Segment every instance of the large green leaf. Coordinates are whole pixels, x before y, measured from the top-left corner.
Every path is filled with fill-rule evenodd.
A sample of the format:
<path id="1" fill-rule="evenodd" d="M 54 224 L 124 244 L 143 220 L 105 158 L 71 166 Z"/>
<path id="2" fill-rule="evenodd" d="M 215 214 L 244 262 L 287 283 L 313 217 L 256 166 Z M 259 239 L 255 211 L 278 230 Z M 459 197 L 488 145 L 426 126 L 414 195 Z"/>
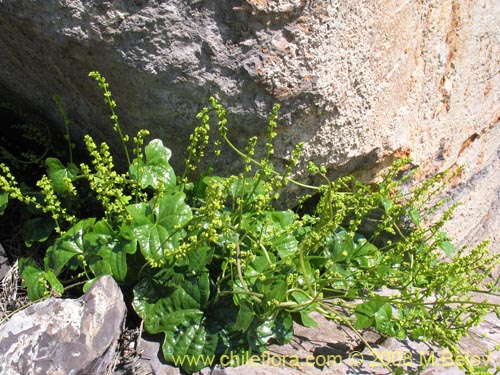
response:
<path id="1" fill-rule="evenodd" d="M 208 302 L 210 291 L 208 273 L 204 273 L 194 276 L 185 277 L 184 274 L 166 270 L 158 272 L 153 278 L 145 278 L 134 287 L 134 298 L 133 305 L 135 310 L 145 321 L 145 329 L 151 333 L 165 333 L 165 338 L 162 347 L 164 356 L 167 361 L 179 364 L 188 372 L 193 372 L 205 366 L 205 362 L 201 360 L 202 356 L 214 356 L 217 346 L 218 334 L 209 334 L 205 327 L 205 316 L 202 310 Z"/>
<path id="2" fill-rule="evenodd" d="M 117 280 L 122 281 L 125 279 L 127 272 L 127 267 L 126 254 L 133 254 L 136 250 L 136 241 L 128 241 L 119 237 L 113 230 L 106 220 L 102 220 L 94 224 L 92 231 L 85 234 L 84 238 L 89 244 L 91 248 L 91 256 L 87 255 L 89 267 L 90 267 L 95 276 L 99 276 L 108 274 L 112 274 Z"/>
<path id="3" fill-rule="evenodd" d="M 275 340 L 278 344 L 282 345 L 290 341 L 293 336 L 293 320 L 290 313 L 282 310 L 276 316 L 264 321 L 250 329 L 247 334 L 248 343 L 253 350 L 257 352 L 261 351 L 269 344 Z"/>
<path id="4" fill-rule="evenodd" d="M 271 244 L 273 248 L 279 255 L 282 259 L 294 255 L 298 250 L 298 242 L 292 234 L 288 233 L 284 233 L 284 234 L 277 236 L 272 239 Z"/>
<path id="5" fill-rule="evenodd" d="M 171 151 L 163 145 L 162 141 L 158 139 L 153 139 L 145 148 L 145 161 L 138 159 L 134 159 L 129 169 L 130 175 L 134 177 L 140 184 L 142 188 L 152 187 L 155 189 L 160 189 L 164 190 L 176 186 L 176 180 L 175 173 L 169 162 Z"/>
<path id="6" fill-rule="evenodd" d="M 141 252 L 146 259 L 154 265 L 163 265 L 173 260 L 171 254 L 167 256 L 167 251 L 173 251 L 178 243 L 172 240 L 167 229 L 160 225 L 152 223 L 140 226 L 133 229 L 133 233 L 139 244 Z"/>
<path id="7" fill-rule="evenodd" d="M 57 239 L 53 245 L 48 248 L 44 260 L 46 269 L 52 269 L 56 275 L 59 275 L 65 266 L 67 266 L 70 261 L 75 260 L 78 265 L 83 260 L 83 256 L 89 249 L 89 243 L 84 240 L 84 235 L 91 230 L 95 222 L 95 218 L 88 218 L 80 221 L 73 225 L 70 229 Z"/>
<path id="8" fill-rule="evenodd" d="M 181 228 L 188 223 L 192 216 L 191 208 L 184 202 L 185 194 L 181 192 L 173 192 L 152 200 L 149 205 L 143 204 L 131 205 L 126 207 L 132 218 L 132 222 L 129 226 L 132 237 L 136 239 L 139 243 L 141 251 L 145 258 L 153 264 L 158 265 L 163 265 L 173 260 L 172 254 L 167 254 L 179 246 L 180 241 L 186 233 Z M 127 231 L 122 227 L 121 232 Z"/>
<path id="9" fill-rule="evenodd" d="M 134 288 L 134 308 L 139 315 L 144 319 L 154 320 L 156 315 L 160 315 L 166 312 L 172 312 L 177 310 L 190 309 L 202 309 L 207 305 L 210 294 L 210 288 L 208 272 L 201 273 L 195 276 L 190 276 L 186 277 L 183 272 L 179 273 L 174 272 L 172 268 L 159 271 L 152 277 L 147 277 L 141 280 Z M 156 323 L 150 322 L 152 328 Z"/>
<path id="10" fill-rule="evenodd" d="M 258 293 L 265 295 L 262 302 L 264 308 L 268 304 L 272 306 L 276 302 L 283 302 L 286 296 L 286 292 L 288 288 L 286 281 L 286 275 L 273 275 L 273 277 L 262 281 L 258 278 L 255 284 Z"/>
<path id="11" fill-rule="evenodd" d="M 175 192 L 171 194 L 166 194 L 159 198 L 154 206 L 153 211 L 156 217 L 156 222 L 169 230 L 175 230 L 187 224 L 192 216 L 191 208 L 185 203 L 185 194 L 181 192 Z"/>
<path id="12" fill-rule="evenodd" d="M 154 224 L 154 220 L 153 211 L 149 203 L 139 203 L 126 206 L 127 215 L 129 218 L 128 222 L 124 224 L 120 227 L 120 236 L 128 240 L 136 240 L 136 235 L 135 230 L 139 227 L 150 224 Z"/>
<path id="13" fill-rule="evenodd" d="M 339 228 L 333 233 L 325 237 L 325 246 L 323 255 L 327 258 L 329 258 L 336 262 L 344 262 L 350 259 L 355 249 L 355 244 L 352 236 L 347 233 L 343 228 Z"/>
<path id="14" fill-rule="evenodd" d="M 186 253 L 186 257 L 183 259 L 177 260 L 177 266 L 184 266 L 188 267 L 189 272 L 195 272 L 204 270 L 212 261 L 214 253 L 214 248 L 203 244 L 200 244 L 194 247 L 193 247 Z"/>

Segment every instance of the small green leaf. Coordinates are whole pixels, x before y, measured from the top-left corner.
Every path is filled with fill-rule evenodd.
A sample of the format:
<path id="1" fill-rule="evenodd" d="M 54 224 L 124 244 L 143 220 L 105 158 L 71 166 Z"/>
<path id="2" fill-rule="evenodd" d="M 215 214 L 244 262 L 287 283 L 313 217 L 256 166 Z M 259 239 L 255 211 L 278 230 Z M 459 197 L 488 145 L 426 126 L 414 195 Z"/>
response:
<path id="1" fill-rule="evenodd" d="M 153 139 L 145 148 L 145 152 L 146 162 L 140 159 L 134 159 L 129 169 L 130 175 L 136 179 L 140 184 L 142 188 L 153 187 L 151 188 L 166 190 L 176 185 L 176 181 L 175 172 L 169 163 L 171 151 L 163 145 L 162 141 L 158 139 Z"/>
<path id="2" fill-rule="evenodd" d="M 35 301 L 46 296 L 48 293 L 47 282 L 45 272 L 38 267 L 32 259 L 26 258 L 21 258 L 18 263 L 22 279 L 23 279 L 22 285 L 26 287 L 28 293 L 28 297 L 31 301 Z"/>
<path id="3" fill-rule="evenodd" d="M 246 299 L 242 299 L 239 304 L 239 309 L 234 328 L 243 332 L 247 331 L 253 321 L 254 317 L 254 313 L 251 302 L 250 304 Z"/>
<path id="4" fill-rule="evenodd" d="M 409 216 L 416 226 L 420 226 L 421 219 L 419 211 L 415 208 L 412 208 L 409 212 Z"/>
<path id="5" fill-rule="evenodd" d="M 113 277 L 119 281 L 124 281 L 127 276 L 128 269 L 127 258 L 126 254 L 135 254 L 136 250 L 136 241 L 128 241 L 122 240 L 117 242 L 110 252 L 107 254 L 108 258 L 107 260 L 110 264 L 111 270 Z"/>
<path id="6" fill-rule="evenodd" d="M 96 277 L 86 281 L 84 284 L 82 289 L 85 294 L 89 289 L 99 278 L 100 277 Z"/>
<path id="7" fill-rule="evenodd" d="M 393 204 L 392 200 L 388 197 L 386 196 L 382 196 L 380 199 L 386 213 L 389 211 Z"/>
<path id="8" fill-rule="evenodd" d="M 450 241 L 444 240 L 445 241 L 440 241 L 438 244 L 440 248 L 444 251 L 447 256 L 449 256 L 453 255 L 457 251 L 455 247 Z"/>
<path id="9" fill-rule="evenodd" d="M 306 302 L 310 301 L 310 297 L 309 297 L 303 292 L 295 291 L 291 293 L 292 297 L 294 298 L 297 303 L 302 304 L 306 303 Z"/>
<path id="10" fill-rule="evenodd" d="M 273 340 L 282 345 L 288 342 L 293 336 L 293 320 L 290 313 L 282 310 L 275 317 L 267 320 L 254 327 L 248 332 L 247 337 L 250 345 L 254 351 L 259 352 L 269 344 Z"/>
<path id="11" fill-rule="evenodd" d="M 390 304 L 386 303 L 379 308 L 379 309 L 375 311 L 374 316 L 377 330 L 387 333 L 390 331 L 390 328 L 392 316 L 392 308 Z"/>
<path id="12" fill-rule="evenodd" d="M 382 308 L 386 305 L 386 302 L 380 301 L 367 301 L 356 307 L 355 312 L 354 312 L 357 319 L 355 325 L 355 329 L 362 329 L 376 326 L 376 313 Z M 383 315 L 378 316 L 378 321 L 381 322 L 383 321 Z"/>
<path id="13" fill-rule="evenodd" d="M 67 191 L 68 189 L 65 179 L 72 181 L 77 177 L 79 171 L 76 165 L 69 163 L 66 168 L 59 159 L 50 157 L 46 159 L 46 164 L 48 168 L 48 175 L 57 194 L 61 194 Z"/>
<path id="14" fill-rule="evenodd" d="M 310 314 L 303 311 L 301 311 L 299 312 L 301 320 L 301 324 L 305 327 L 312 328 L 316 328 L 318 325 L 318 323 L 308 315 Z"/>
<path id="15" fill-rule="evenodd" d="M 49 271 L 45 271 L 45 277 L 54 292 L 56 292 L 59 296 L 63 294 L 64 290 L 64 288 L 61 282 L 57 279 L 56 275 L 52 271 L 48 270 Z"/>

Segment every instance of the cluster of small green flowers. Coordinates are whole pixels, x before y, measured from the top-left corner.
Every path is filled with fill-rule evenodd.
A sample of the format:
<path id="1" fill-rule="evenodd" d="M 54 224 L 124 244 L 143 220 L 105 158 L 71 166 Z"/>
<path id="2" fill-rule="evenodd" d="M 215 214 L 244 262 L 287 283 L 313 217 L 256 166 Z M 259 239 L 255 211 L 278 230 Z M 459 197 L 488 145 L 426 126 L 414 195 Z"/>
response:
<path id="1" fill-rule="evenodd" d="M 200 228 L 200 240 L 205 240 L 209 242 L 217 242 L 219 239 L 219 229 L 223 227 L 224 223 L 221 213 L 224 207 L 224 201 L 226 197 L 224 185 L 216 181 L 213 183 L 206 187 L 205 193 L 206 197 L 205 203 L 200 208 L 197 215 L 202 220 L 199 222 Z"/>
<path id="2" fill-rule="evenodd" d="M 193 234 L 188 237 L 186 241 L 183 242 L 172 251 L 169 251 L 165 253 L 166 256 L 170 256 L 173 255 L 177 261 L 185 258 L 189 250 L 199 245 L 200 241 L 198 235 L 194 234 Z"/>
<path id="3" fill-rule="evenodd" d="M 255 149 L 257 142 L 258 138 L 255 136 L 249 138 L 245 151 L 246 157 L 244 158 L 245 164 L 245 173 L 249 173 L 252 169 L 252 159 L 251 159 L 255 154 Z"/>
<path id="4" fill-rule="evenodd" d="M 64 176 L 63 178 L 63 182 L 67 192 L 72 195 L 76 197 L 78 194 L 76 187 L 75 187 L 71 178 L 67 176 Z"/>
<path id="5" fill-rule="evenodd" d="M 149 131 L 145 129 L 140 129 L 137 134 L 133 139 L 134 146 L 133 153 L 135 157 L 141 160 L 144 158 L 143 149 L 144 142 L 145 138 L 151 133 Z"/>
<path id="6" fill-rule="evenodd" d="M 225 137 L 227 134 L 227 112 L 224 107 L 220 104 L 216 98 L 212 97 L 209 98 L 212 107 L 216 112 L 218 119 L 219 119 L 218 124 L 218 129 L 221 136 Z"/>
<path id="7" fill-rule="evenodd" d="M 280 108 L 280 104 L 275 104 L 277 105 L 274 105 L 271 112 L 270 113 L 268 123 L 268 138 L 266 143 L 267 153 L 266 159 L 267 159 L 271 156 L 274 155 L 274 149 L 273 142 L 277 135 L 276 130 L 278 123 L 277 125 L 278 113 Z"/>
<path id="8" fill-rule="evenodd" d="M 9 198 L 15 199 L 24 203 L 28 205 L 28 204 L 32 203 L 36 203 L 36 199 L 27 195 L 23 194 L 21 190 L 18 185 L 18 182 L 12 174 L 8 166 L 7 167 L 4 163 L 0 163 L 0 189 L 9 194 Z"/>
<path id="9" fill-rule="evenodd" d="M 313 161 L 309 161 L 307 165 L 307 171 L 312 174 L 326 174 L 327 172 L 326 167 L 324 166 L 318 167 Z"/>
<path id="10" fill-rule="evenodd" d="M 278 200 L 279 198 L 281 189 L 288 183 L 294 167 L 298 164 L 298 161 L 302 153 L 304 143 L 298 143 L 292 152 L 291 158 L 288 159 L 285 167 L 285 171 L 280 175 L 275 173 L 275 171 L 270 171 L 267 173 L 272 173 L 273 175 L 270 179 L 270 183 L 272 187 L 273 192 L 272 199 Z"/>
<path id="11" fill-rule="evenodd" d="M 287 183 L 291 175 L 293 170 L 297 165 L 303 150 L 305 143 L 301 142 L 296 145 L 296 146 L 292 152 L 291 156 L 288 160 L 286 164 L 285 171 L 282 176 L 281 183 L 276 185 L 275 188 L 277 190 Z"/>
<path id="12" fill-rule="evenodd" d="M 145 156 L 143 151 L 144 139 L 151 133 L 147 130 L 141 128 L 133 139 L 134 145 L 133 154 L 136 159 L 132 162 L 135 163 L 137 159 L 143 161 Z M 139 178 L 128 179 L 129 186 L 137 203 L 139 201 L 143 202 L 147 200 L 147 191 L 142 190 L 138 182 Z"/>
<path id="13" fill-rule="evenodd" d="M 197 116 L 198 119 L 201 120 L 201 124 L 194 129 L 190 136 L 190 144 L 187 149 L 188 155 L 185 162 L 187 170 L 192 171 L 196 170 L 197 166 L 200 161 L 204 156 L 205 149 L 208 144 L 209 140 L 209 136 L 208 134 L 210 130 L 209 119 L 210 121 L 209 113 L 209 109 L 205 107 Z"/>
<path id="14" fill-rule="evenodd" d="M 102 143 L 99 150 L 93 140 L 90 136 L 85 136 L 84 139 L 87 149 L 92 158 L 92 162 L 95 172 L 92 172 L 89 166 L 82 163 L 80 166 L 82 173 L 89 182 L 90 188 L 95 192 L 98 199 L 103 207 L 107 218 L 119 218 L 123 214 L 125 218 L 125 207 L 132 198 L 124 194 L 123 189 L 126 182 L 126 177 L 114 171 L 114 166 L 112 156 L 109 151 L 109 147 L 106 143 Z"/>
<path id="15" fill-rule="evenodd" d="M 261 213 L 265 210 L 270 207 L 271 201 L 279 196 L 279 192 L 275 191 L 270 183 L 264 183 L 264 193 L 253 196 L 252 205 L 252 209 L 257 213 Z"/>
<path id="16" fill-rule="evenodd" d="M 41 210 L 46 213 L 51 213 L 52 218 L 57 224 L 55 229 L 57 232 L 61 232 L 61 228 L 59 224 L 61 218 L 62 219 L 70 223 L 76 222 L 76 217 L 68 214 L 66 208 L 62 207 L 62 204 L 54 190 L 51 180 L 45 175 L 35 184 L 39 187 L 44 198 L 43 204 L 37 203 L 35 205 L 36 208 Z"/>

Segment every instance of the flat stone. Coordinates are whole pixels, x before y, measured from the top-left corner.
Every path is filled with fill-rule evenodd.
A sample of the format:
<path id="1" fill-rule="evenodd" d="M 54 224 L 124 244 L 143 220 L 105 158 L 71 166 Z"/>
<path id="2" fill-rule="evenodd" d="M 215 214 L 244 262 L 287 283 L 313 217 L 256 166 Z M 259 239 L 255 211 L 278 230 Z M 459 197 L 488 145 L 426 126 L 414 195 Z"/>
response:
<path id="1" fill-rule="evenodd" d="M 7 375 L 30 374 L 49 374 L 53 375 L 74 374 L 105 374 L 108 368 L 113 365 L 116 346 L 126 317 L 126 308 L 121 291 L 111 276 L 104 276 L 94 283 L 81 298 L 75 300 L 52 298 L 36 303 L 17 313 L 0 327 L 0 373 Z"/>

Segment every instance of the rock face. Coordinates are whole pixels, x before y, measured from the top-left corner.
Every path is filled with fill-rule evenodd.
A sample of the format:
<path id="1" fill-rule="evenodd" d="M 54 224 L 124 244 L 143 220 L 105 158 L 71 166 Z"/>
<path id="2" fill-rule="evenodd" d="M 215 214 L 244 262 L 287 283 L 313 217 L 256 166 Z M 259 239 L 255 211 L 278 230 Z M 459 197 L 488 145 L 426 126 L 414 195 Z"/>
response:
<path id="1" fill-rule="evenodd" d="M 17 313 L 0 327 L 0 373 L 8 375 L 27 374 L 105 374 L 113 361 L 118 338 L 120 336 L 126 313 L 126 309 L 120 289 L 109 275 L 99 279 L 84 296 L 77 300 L 59 299 L 51 298 L 33 305 Z"/>
<path id="2" fill-rule="evenodd" d="M 275 164 L 288 155 L 293 145 L 300 141 L 306 142 L 304 158 L 327 165 L 331 173 L 355 172 L 367 180 L 398 156 L 409 155 L 422 167 L 422 176 L 458 164 L 465 164 L 465 169 L 451 195 L 466 202 L 449 229 L 459 242 L 475 242 L 486 233 L 499 245 L 500 171 L 500 91 L 499 57 L 500 53 L 500 3 L 495 0 L 468 2 L 456 0 L 402 1 L 219 0 L 171 1 L 140 0 L 134 1 L 108 1 L 66 0 L 52 1 L 2 0 L 0 6 L 0 99 L 39 113 L 55 125 L 62 125 L 50 96 L 60 94 L 72 119 L 75 140 L 88 131 L 99 139 L 114 140 L 100 92 L 87 76 L 89 70 L 98 70 L 107 77 L 118 104 L 119 114 L 126 131 L 132 134 L 141 127 L 152 129 L 173 151 L 174 163 L 180 166 L 189 133 L 195 125 L 194 115 L 213 94 L 230 110 L 231 137 L 244 139 L 247 135 L 262 135 L 265 131 L 265 118 L 273 103 L 282 103 L 281 117 Z M 229 170 L 234 161 L 231 154 L 219 167 Z"/>

